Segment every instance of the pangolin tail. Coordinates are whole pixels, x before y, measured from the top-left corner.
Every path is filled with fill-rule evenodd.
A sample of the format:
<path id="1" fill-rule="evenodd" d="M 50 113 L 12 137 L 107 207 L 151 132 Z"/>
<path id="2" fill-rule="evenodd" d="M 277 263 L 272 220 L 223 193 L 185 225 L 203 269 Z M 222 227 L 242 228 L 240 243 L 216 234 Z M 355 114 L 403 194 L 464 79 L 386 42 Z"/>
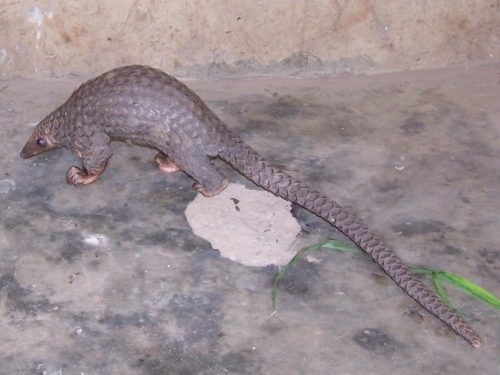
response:
<path id="1" fill-rule="evenodd" d="M 314 190 L 305 184 L 271 165 L 234 133 L 228 131 L 224 140 L 224 147 L 219 148 L 219 156 L 257 185 L 272 193 L 300 206 L 322 218 L 338 229 L 366 253 L 385 271 L 394 282 L 425 309 L 451 328 L 474 347 L 478 349 L 482 347 L 481 339 L 476 332 L 420 280 L 414 275 L 398 256 L 383 243 L 378 236 L 336 202 Z"/>

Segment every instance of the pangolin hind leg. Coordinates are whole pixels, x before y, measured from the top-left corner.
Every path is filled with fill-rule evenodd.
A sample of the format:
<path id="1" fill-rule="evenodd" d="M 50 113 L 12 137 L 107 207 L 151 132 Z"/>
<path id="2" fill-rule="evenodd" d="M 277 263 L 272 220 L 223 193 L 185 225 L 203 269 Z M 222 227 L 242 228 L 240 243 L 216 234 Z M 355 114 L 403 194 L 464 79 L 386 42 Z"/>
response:
<path id="1" fill-rule="evenodd" d="M 182 169 L 165 154 L 160 152 L 155 156 L 154 160 L 158 165 L 159 169 L 167 173 L 172 173 L 180 170 Z"/>
<path id="2" fill-rule="evenodd" d="M 221 174 L 213 164 L 211 160 L 207 155 L 188 153 L 189 154 L 177 155 L 170 155 L 171 161 L 187 174 L 193 178 L 196 182 L 192 188 L 206 197 L 211 197 L 218 194 L 226 188 L 228 184 L 228 180 L 225 176 Z"/>

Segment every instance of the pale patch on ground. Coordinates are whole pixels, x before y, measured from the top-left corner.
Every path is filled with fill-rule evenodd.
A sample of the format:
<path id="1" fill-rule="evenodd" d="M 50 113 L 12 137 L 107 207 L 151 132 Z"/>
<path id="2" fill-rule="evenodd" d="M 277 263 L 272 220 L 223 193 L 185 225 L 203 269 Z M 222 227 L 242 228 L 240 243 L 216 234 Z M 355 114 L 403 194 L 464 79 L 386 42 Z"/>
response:
<path id="1" fill-rule="evenodd" d="M 242 185 L 230 184 L 223 192 L 211 198 L 206 198 L 200 194 L 188 206 L 186 210 L 186 217 L 195 234 L 209 241 L 214 249 L 219 249 L 221 256 L 248 266 L 286 265 L 296 253 L 292 248 L 297 235 L 301 229 L 297 221 L 291 214 L 291 203 L 264 191 L 248 190 Z"/>
<path id="2" fill-rule="evenodd" d="M 108 239 L 106 236 L 98 234 L 91 234 L 87 236 L 86 236 L 84 240 L 84 242 L 90 245 L 95 246 L 107 244 L 108 240 Z"/>

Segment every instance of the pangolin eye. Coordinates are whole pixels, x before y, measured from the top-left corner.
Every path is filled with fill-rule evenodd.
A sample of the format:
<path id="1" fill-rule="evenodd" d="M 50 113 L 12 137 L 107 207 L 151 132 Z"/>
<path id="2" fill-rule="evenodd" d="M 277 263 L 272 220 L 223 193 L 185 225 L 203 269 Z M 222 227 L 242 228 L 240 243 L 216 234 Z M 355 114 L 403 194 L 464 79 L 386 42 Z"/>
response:
<path id="1" fill-rule="evenodd" d="M 42 138 L 38 138 L 36 141 L 39 146 L 44 146 L 45 142 Z"/>

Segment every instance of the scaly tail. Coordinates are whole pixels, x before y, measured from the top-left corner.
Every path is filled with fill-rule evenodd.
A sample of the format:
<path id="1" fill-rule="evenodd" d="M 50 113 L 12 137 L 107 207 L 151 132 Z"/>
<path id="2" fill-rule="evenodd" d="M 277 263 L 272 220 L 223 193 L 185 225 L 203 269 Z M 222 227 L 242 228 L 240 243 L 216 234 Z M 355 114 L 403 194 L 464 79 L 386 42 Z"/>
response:
<path id="1" fill-rule="evenodd" d="M 297 204 L 320 217 L 338 229 L 356 244 L 361 250 L 370 255 L 373 259 L 390 277 L 394 282 L 425 309 L 451 328 L 474 347 L 482 348 L 481 340 L 476 332 L 420 280 L 415 277 L 401 259 L 382 242 L 375 233 L 370 230 L 340 205 L 301 182 L 278 169 L 273 167 L 255 151 L 245 144 L 241 138 L 228 131 L 223 138 L 224 147 L 219 148 L 219 156 L 256 184 L 278 196 Z"/>

